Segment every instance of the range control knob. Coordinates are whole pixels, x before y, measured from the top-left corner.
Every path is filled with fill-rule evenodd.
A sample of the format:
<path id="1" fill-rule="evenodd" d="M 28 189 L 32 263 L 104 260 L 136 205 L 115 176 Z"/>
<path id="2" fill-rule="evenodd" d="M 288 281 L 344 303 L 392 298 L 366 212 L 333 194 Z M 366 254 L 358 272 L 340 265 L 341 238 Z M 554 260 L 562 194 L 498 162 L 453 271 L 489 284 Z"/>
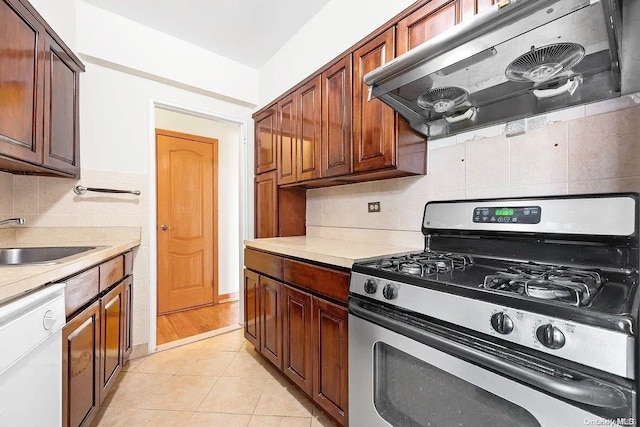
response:
<path id="1" fill-rule="evenodd" d="M 546 347 L 552 349 L 558 349 L 564 346 L 565 342 L 565 337 L 561 330 L 551 324 L 547 324 L 538 327 L 536 331 L 536 336 L 539 342 L 543 344 Z"/>
<path id="2" fill-rule="evenodd" d="M 373 294 L 377 292 L 377 281 L 374 279 L 370 278 L 365 281 L 364 285 L 364 289 L 365 293 L 369 294 Z"/>
<path id="3" fill-rule="evenodd" d="M 396 299 L 398 295 L 398 286 L 394 284 L 388 284 L 384 286 L 382 293 L 384 298 L 388 300 Z"/>
<path id="4" fill-rule="evenodd" d="M 506 335 L 512 332 L 514 328 L 514 324 L 512 320 L 508 315 L 503 312 L 499 312 L 491 315 L 491 325 L 495 331 L 501 334 Z"/>

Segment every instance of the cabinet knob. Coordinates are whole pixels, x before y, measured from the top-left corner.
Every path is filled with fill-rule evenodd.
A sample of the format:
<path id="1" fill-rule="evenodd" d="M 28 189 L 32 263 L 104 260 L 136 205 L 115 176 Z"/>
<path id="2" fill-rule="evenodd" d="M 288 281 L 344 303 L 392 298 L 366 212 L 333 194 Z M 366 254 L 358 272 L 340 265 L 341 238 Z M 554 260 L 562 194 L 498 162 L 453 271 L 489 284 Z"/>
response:
<path id="1" fill-rule="evenodd" d="M 163 224 L 159 227 L 164 231 L 170 230 L 169 229 L 170 227 L 164 224 Z"/>

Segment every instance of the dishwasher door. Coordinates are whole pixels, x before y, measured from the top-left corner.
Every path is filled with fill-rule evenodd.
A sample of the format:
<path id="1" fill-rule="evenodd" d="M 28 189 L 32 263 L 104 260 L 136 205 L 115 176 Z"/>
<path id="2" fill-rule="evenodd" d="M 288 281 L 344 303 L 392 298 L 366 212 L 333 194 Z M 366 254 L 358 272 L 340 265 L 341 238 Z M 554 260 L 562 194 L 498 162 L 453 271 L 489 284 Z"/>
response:
<path id="1" fill-rule="evenodd" d="M 65 323 L 64 284 L 54 284 L 10 302 L 0 305 L 0 426 L 21 426 L 58 427 L 62 425 L 62 328 Z"/>

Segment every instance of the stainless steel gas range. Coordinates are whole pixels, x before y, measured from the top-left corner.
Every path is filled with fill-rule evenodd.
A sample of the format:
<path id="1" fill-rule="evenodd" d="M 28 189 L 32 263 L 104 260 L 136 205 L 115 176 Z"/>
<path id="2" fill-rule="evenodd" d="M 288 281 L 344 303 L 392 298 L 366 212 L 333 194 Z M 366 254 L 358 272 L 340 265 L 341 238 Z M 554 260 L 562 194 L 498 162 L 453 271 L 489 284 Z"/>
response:
<path id="1" fill-rule="evenodd" d="M 638 329 L 639 199 L 636 193 L 437 202 L 426 203 L 422 227 L 425 240 L 424 252 L 357 263 L 352 270 L 349 301 L 349 401 L 351 426 L 430 426 L 434 427 L 535 426 L 636 425 L 637 409 Z"/>

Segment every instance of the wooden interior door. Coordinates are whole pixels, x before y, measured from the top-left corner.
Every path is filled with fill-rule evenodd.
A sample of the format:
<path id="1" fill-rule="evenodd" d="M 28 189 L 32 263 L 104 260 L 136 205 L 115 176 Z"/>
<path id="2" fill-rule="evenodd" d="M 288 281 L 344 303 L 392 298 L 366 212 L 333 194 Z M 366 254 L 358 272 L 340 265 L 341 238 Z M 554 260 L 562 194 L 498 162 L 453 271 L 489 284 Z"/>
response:
<path id="1" fill-rule="evenodd" d="M 157 156 L 157 213 L 158 235 L 158 314 L 216 303 L 217 299 L 217 221 L 216 208 L 217 180 L 217 140 L 197 136 L 162 130 L 156 130 Z"/>

